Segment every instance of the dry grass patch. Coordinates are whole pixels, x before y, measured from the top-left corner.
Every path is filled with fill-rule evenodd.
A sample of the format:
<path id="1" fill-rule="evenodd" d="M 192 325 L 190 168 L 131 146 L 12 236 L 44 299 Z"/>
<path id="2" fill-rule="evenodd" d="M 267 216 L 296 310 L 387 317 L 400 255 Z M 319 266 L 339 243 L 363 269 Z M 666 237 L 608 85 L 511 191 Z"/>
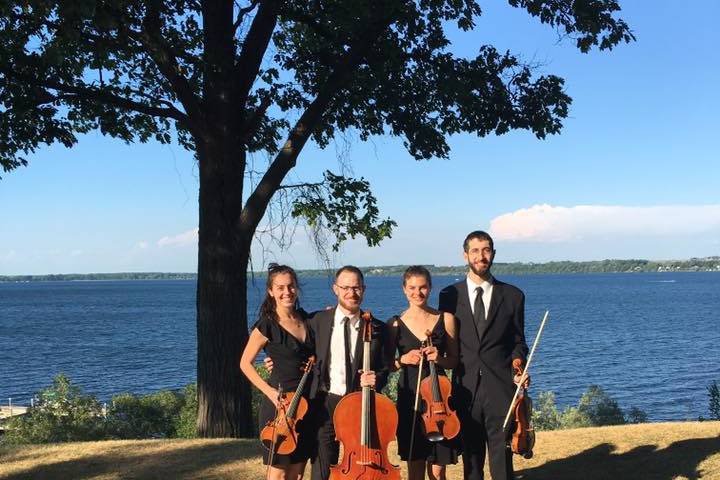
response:
<path id="1" fill-rule="evenodd" d="M 539 433 L 534 458 L 528 461 L 516 456 L 515 463 L 518 480 L 673 480 L 720 479 L 720 422 L 662 423 L 581 429 Z M 217 479 L 254 480 L 264 478 L 264 469 L 259 458 L 260 446 L 255 440 L 165 440 L 93 442 L 0 449 L 0 478 L 17 480 L 56 479 L 83 479 L 104 480 L 127 479 Z M 450 480 L 462 479 L 461 464 L 450 468 Z"/>

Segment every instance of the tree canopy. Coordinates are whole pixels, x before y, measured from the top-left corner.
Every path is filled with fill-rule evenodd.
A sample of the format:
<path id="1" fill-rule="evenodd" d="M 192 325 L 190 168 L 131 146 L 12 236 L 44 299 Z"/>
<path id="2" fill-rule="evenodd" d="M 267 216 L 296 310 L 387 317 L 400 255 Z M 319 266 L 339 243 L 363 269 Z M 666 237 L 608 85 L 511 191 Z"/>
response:
<path id="1" fill-rule="evenodd" d="M 352 130 L 363 140 L 385 134 L 400 137 L 414 159 L 448 158 L 448 136 L 457 133 L 502 134 L 514 129 L 526 129 L 540 138 L 559 132 L 571 102 L 558 75 L 539 75 L 516 55 L 482 44 L 470 59 L 453 55 L 448 37 L 449 29 L 471 30 L 483 11 L 475 0 L 105 0 L 0 0 L 0 163 L 6 172 L 25 164 L 37 148 L 58 142 L 71 148 L 82 134 L 95 130 L 127 142 L 176 142 L 194 153 L 199 165 L 198 345 L 199 430 L 202 435 L 246 435 L 250 387 L 237 370 L 237 357 L 247 338 L 246 273 L 252 239 L 275 194 L 288 188 L 296 192 L 293 213 L 315 228 L 330 227 L 335 243 L 362 234 L 372 246 L 391 234 L 394 221 L 381 219 L 367 182 L 326 172 L 322 181 L 291 185 L 283 184 L 309 138 L 323 148 L 339 133 Z M 626 23 L 616 16 L 620 8 L 615 0 L 508 0 L 510 4 L 575 41 L 580 51 L 605 50 L 634 38 Z M 247 156 L 258 151 L 269 157 L 267 168 L 258 172 Z"/>

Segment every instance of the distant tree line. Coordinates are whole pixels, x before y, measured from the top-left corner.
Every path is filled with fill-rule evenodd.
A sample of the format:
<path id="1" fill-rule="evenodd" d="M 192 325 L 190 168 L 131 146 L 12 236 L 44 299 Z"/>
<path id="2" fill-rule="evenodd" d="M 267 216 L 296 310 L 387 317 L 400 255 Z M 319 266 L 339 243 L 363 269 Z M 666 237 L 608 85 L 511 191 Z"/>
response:
<path id="1" fill-rule="evenodd" d="M 24 282 L 47 281 L 86 281 L 131 280 L 193 280 L 197 277 L 195 273 L 179 273 L 157 272 L 121 272 L 119 273 L 101 273 L 79 274 L 59 274 L 0 276 L 0 282 Z"/>
<path id="2" fill-rule="evenodd" d="M 566 261 L 559 261 L 540 263 L 494 263 L 493 272 L 502 275 L 513 275 L 559 273 L 622 273 L 645 272 L 667 272 L 720 271 L 720 256 L 703 258 L 692 258 L 688 260 L 651 261 L 642 259 L 589 261 L 582 262 Z M 0 282 L 66 281 L 131 280 L 195 280 L 198 276 L 194 273 L 144 272 L 123 272 L 115 273 L 66 274 L 32 275 L 0 276 Z M 360 267 L 367 276 L 400 276 L 409 265 L 396 265 L 392 266 L 376 266 Z M 466 265 L 446 266 L 425 265 L 433 275 L 463 275 L 467 269 Z M 327 276 L 333 273 L 329 270 L 298 270 L 299 275 L 307 277 Z M 255 272 L 256 276 L 263 277 L 266 272 Z"/>

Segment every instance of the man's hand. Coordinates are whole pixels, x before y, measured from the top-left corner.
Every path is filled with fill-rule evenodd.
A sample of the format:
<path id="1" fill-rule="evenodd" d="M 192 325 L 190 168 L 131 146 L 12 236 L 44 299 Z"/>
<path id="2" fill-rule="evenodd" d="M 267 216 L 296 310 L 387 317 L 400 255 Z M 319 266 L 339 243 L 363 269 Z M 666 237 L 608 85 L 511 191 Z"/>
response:
<path id="1" fill-rule="evenodd" d="M 268 356 L 266 356 L 263 361 L 265 368 L 267 369 L 269 373 L 272 373 L 273 366 L 273 362 L 271 358 Z"/>
<path id="2" fill-rule="evenodd" d="M 531 375 L 527 374 L 524 381 L 522 386 L 526 389 L 529 388 L 530 382 L 530 376 Z M 521 374 L 516 374 L 513 379 L 513 381 L 515 385 L 519 385 L 520 383 L 521 378 Z"/>
<path id="3" fill-rule="evenodd" d="M 376 375 L 374 371 L 367 371 L 367 372 L 360 370 L 361 375 L 360 378 L 360 383 L 361 387 L 370 387 L 374 388 L 376 384 Z"/>

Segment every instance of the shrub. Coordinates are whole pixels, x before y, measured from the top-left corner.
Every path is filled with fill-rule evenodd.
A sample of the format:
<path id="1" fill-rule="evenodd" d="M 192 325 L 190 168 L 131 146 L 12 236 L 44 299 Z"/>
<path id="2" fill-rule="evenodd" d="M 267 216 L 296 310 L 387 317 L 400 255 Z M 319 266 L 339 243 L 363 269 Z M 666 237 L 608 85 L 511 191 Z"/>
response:
<path id="1" fill-rule="evenodd" d="M 80 388 L 72 384 L 69 378 L 63 374 L 58 374 L 55 378 L 52 385 L 39 393 L 38 400 L 26 415 L 14 418 L 8 423 L 5 435 L 4 442 L 14 444 L 37 443 L 48 443 L 93 440 L 101 440 L 104 436 L 104 422 L 102 416 L 102 407 L 94 396 L 83 395 Z"/>
<path id="2" fill-rule="evenodd" d="M 122 439 L 161 438 L 175 437 L 177 419 L 185 402 L 185 398 L 179 391 L 163 390 L 152 394 L 139 396 L 128 393 L 117 395 L 112 398 L 112 406 L 108 412 L 106 423 L 108 437 Z"/>
<path id="3" fill-rule="evenodd" d="M 178 438 L 197 438 L 197 412 L 198 408 L 197 393 L 197 385 L 193 383 L 186 386 L 183 391 L 184 402 L 181 408 L 178 416 L 175 420 L 175 433 Z"/>
<path id="4" fill-rule="evenodd" d="M 707 387 L 709 399 L 709 407 L 710 417 L 716 420 L 720 420 L 720 388 L 718 385 L 717 381 L 714 381 Z"/>
<path id="5" fill-rule="evenodd" d="M 560 429 L 584 428 L 593 426 L 591 419 L 582 411 L 577 407 L 567 407 L 562 413 L 560 417 Z"/>
<path id="6" fill-rule="evenodd" d="M 627 414 L 626 418 L 626 422 L 634 424 L 645 423 L 648 421 L 648 416 L 646 412 L 636 407 L 632 407 Z"/>
<path id="7" fill-rule="evenodd" d="M 560 428 L 561 423 L 561 419 L 555 403 L 555 394 L 552 392 L 541 392 L 537 398 L 533 405 L 533 410 L 532 419 L 533 425 L 536 430 L 554 430 Z"/>
<path id="8" fill-rule="evenodd" d="M 592 425 L 596 426 L 609 425 L 618 425 L 626 423 L 624 414 L 617 402 L 613 399 L 598 385 L 591 385 L 581 398 L 578 404 L 578 411 L 589 419 Z"/>

